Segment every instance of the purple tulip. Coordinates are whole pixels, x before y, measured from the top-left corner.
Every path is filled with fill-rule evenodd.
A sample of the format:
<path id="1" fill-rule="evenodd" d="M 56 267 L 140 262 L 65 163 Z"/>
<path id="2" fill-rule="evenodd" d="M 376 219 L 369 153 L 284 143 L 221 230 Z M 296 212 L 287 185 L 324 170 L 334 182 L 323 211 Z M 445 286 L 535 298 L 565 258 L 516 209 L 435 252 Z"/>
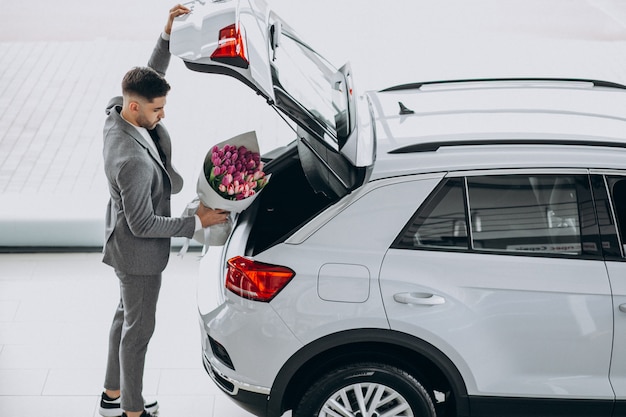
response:
<path id="1" fill-rule="evenodd" d="M 266 174 L 262 171 L 263 165 L 260 159 L 260 155 L 256 152 L 252 152 L 244 146 L 237 146 L 226 144 L 221 149 L 217 146 L 211 147 L 211 168 L 209 182 L 213 188 L 225 198 L 232 200 L 241 200 L 256 194 L 268 181 L 264 178 Z"/>

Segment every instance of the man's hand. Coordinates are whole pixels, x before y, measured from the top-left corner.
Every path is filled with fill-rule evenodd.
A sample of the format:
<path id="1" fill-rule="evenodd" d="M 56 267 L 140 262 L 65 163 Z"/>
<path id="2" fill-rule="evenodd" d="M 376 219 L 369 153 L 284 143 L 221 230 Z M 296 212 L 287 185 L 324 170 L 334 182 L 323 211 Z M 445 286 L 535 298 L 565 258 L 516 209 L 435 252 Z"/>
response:
<path id="1" fill-rule="evenodd" d="M 203 228 L 204 228 L 217 224 L 227 223 L 230 212 L 220 209 L 212 209 L 205 206 L 200 201 L 196 214 L 200 219 Z"/>
<path id="2" fill-rule="evenodd" d="M 169 15 L 168 20 L 165 26 L 164 31 L 167 35 L 171 34 L 172 27 L 174 19 L 177 17 L 187 14 L 192 10 L 180 4 L 178 4 L 169 10 Z"/>

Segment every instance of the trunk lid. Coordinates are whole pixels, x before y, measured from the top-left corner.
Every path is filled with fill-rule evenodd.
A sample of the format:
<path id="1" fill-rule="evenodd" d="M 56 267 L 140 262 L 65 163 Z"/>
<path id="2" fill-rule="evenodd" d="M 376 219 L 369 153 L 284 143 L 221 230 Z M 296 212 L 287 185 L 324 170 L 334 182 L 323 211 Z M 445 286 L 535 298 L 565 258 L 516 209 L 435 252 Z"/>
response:
<path id="1" fill-rule="evenodd" d="M 236 78 L 248 86 L 297 125 L 298 153 L 307 179 L 316 192 L 321 193 L 332 199 L 340 198 L 363 184 L 368 179 L 375 157 L 375 139 L 370 109 L 367 98 L 357 96 L 349 63 L 337 69 L 319 54 L 300 39 L 294 30 L 270 9 L 264 0 L 196 0 L 186 4 L 194 11 L 175 21 L 170 42 L 170 52 L 182 59 L 188 68 L 195 71 L 228 75 Z"/>

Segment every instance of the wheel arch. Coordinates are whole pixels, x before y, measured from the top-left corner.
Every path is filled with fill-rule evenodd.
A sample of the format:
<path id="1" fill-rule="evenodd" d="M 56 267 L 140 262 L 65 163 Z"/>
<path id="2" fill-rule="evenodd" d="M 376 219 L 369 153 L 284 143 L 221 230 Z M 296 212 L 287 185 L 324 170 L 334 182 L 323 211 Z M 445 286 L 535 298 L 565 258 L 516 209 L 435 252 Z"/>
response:
<path id="1" fill-rule="evenodd" d="M 400 367 L 411 373 L 432 389 L 446 387 L 453 393 L 455 410 L 458 416 L 469 416 L 469 403 L 466 386 L 459 371 L 452 361 L 438 349 L 425 341 L 397 331 L 381 329 L 354 329 L 340 332 L 325 336 L 306 345 L 292 356 L 279 371 L 271 389 L 268 404 L 268 416 L 279 416 L 285 411 L 293 408 L 311 383 L 329 370 L 340 365 L 365 360 L 377 360 Z"/>

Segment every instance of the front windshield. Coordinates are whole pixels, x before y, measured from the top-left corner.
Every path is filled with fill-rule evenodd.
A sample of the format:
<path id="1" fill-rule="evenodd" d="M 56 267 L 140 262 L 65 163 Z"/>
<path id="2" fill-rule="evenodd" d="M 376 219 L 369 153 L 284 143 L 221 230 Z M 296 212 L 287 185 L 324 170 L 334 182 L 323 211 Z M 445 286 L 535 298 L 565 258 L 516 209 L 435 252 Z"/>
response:
<path id="1" fill-rule="evenodd" d="M 322 139 L 335 150 L 346 128 L 347 98 L 344 79 L 334 67 L 314 51 L 284 30 L 273 61 L 273 74 L 277 103 L 280 108 L 287 111 L 298 120 L 299 125 Z"/>

